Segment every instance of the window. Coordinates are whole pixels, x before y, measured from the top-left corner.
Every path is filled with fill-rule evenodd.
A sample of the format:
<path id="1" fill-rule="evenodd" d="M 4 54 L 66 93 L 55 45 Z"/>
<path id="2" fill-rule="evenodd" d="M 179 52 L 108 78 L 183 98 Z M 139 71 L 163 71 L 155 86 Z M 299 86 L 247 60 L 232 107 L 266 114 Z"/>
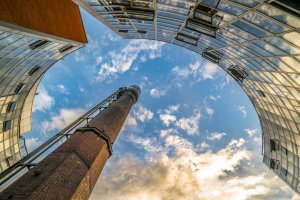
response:
<path id="1" fill-rule="evenodd" d="M 241 82 L 243 82 L 244 79 L 249 76 L 247 72 L 246 73 L 245 69 L 241 68 L 236 65 L 237 66 L 232 66 L 228 68 L 228 70 L 233 77 L 237 80 Z"/>
<path id="2" fill-rule="evenodd" d="M 36 73 L 41 69 L 41 66 L 36 66 L 32 68 L 28 73 L 29 76 L 31 76 Z"/>
<path id="3" fill-rule="evenodd" d="M 124 33 L 128 33 L 128 30 L 120 30 L 117 32 Z"/>
<path id="4" fill-rule="evenodd" d="M 148 10 L 136 8 L 129 7 L 125 7 L 125 11 L 126 11 L 122 17 L 123 18 L 136 19 L 140 20 L 144 20 L 153 21 L 154 19 L 154 11 L 152 10 Z"/>
<path id="5" fill-rule="evenodd" d="M 296 0 L 297 1 L 293 0 L 276 0 L 278 1 L 273 1 L 271 4 L 271 5 L 287 12 L 291 14 L 295 15 L 299 17 L 300 13 L 300 2 Z"/>
<path id="6" fill-rule="evenodd" d="M 177 40 L 185 42 L 189 44 L 191 44 L 197 46 L 198 40 L 199 39 L 188 35 L 187 35 L 180 33 L 178 33 L 176 37 Z"/>
<path id="7" fill-rule="evenodd" d="M 257 91 L 260 97 L 261 96 L 262 97 L 266 97 L 265 93 L 263 91 L 259 90 L 257 90 Z"/>
<path id="8" fill-rule="evenodd" d="M 11 120 L 6 120 L 8 121 L 4 121 L 3 124 L 3 131 L 9 131 L 7 130 L 11 129 Z"/>
<path id="9" fill-rule="evenodd" d="M 137 30 L 138 33 L 142 34 L 146 34 L 147 32 L 148 31 L 141 30 Z"/>
<path id="10" fill-rule="evenodd" d="M 287 176 L 287 170 L 285 168 L 281 167 L 280 170 L 280 174 L 286 176 Z"/>
<path id="11" fill-rule="evenodd" d="M 25 86 L 25 84 L 23 83 L 18 83 L 20 84 L 16 87 L 15 92 L 16 94 L 22 91 Z"/>
<path id="12" fill-rule="evenodd" d="M 217 13 L 217 10 L 205 6 L 200 4 L 201 5 L 198 5 L 194 12 L 193 18 L 209 24 L 212 25 L 212 19 L 213 15 Z"/>
<path id="13" fill-rule="evenodd" d="M 281 148 L 278 147 L 280 147 L 279 142 L 278 140 L 270 139 L 270 150 L 273 151 L 277 151 Z"/>
<path id="14" fill-rule="evenodd" d="M 284 147 L 281 147 L 281 151 L 286 155 L 288 154 L 288 150 Z"/>
<path id="15" fill-rule="evenodd" d="M 30 45 L 30 48 L 33 50 L 44 45 L 48 43 L 50 41 L 44 40 L 39 40 Z"/>
<path id="16" fill-rule="evenodd" d="M 195 31 L 199 33 L 204 34 L 208 36 L 213 37 L 215 38 L 216 36 L 216 28 L 207 25 L 202 22 L 190 19 L 189 19 L 186 24 L 186 28 L 190 29 L 191 30 Z"/>
<path id="17" fill-rule="evenodd" d="M 16 102 L 9 102 L 8 106 L 7 107 L 7 111 L 6 109 L 7 113 L 9 112 L 12 112 L 14 109 L 16 105 Z"/>
<path id="18" fill-rule="evenodd" d="M 65 46 L 60 49 L 59 50 L 60 54 L 61 53 L 65 52 L 73 48 L 73 46 L 71 45 L 67 45 Z"/>
<path id="19" fill-rule="evenodd" d="M 270 163 L 269 167 L 274 170 L 279 168 L 280 164 L 279 160 L 271 159 L 270 158 Z"/>
<path id="20" fill-rule="evenodd" d="M 202 57 L 216 64 L 219 64 L 219 62 L 222 56 L 223 55 L 219 52 L 210 48 L 205 49 L 202 53 Z"/>

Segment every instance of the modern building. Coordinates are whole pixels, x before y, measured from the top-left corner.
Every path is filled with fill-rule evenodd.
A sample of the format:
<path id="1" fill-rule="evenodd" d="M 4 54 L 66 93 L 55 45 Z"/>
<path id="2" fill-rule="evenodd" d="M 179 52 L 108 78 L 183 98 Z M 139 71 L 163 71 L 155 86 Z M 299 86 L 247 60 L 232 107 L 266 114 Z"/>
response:
<path id="1" fill-rule="evenodd" d="M 146 39 L 162 41 L 178 45 L 196 52 L 212 62 L 217 64 L 235 79 L 248 95 L 256 110 L 260 120 L 263 136 L 263 162 L 298 193 L 300 192 L 300 80 L 300 1 L 286 0 L 160 0 L 155 1 L 151 0 L 72 0 L 122 37 L 132 39 Z"/>
<path id="2" fill-rule="evenodd" d="M 0 0 L 0 173 L 21 159 L 22 155 L 18 138 L 31 129 L 31 113 L 33 101 L 38 86 L 46 70 L 59 60 L 68 54 L 84 46 L 87 41 L 83 25 L 78 6 L 70 0 L 45 0 L 41 1 L 37 0 L 8 0 L 10 1 Z M 24 148 L 24 143 L 20 145 Z M 23 148 L 23 152 L 26 153 Z"/>

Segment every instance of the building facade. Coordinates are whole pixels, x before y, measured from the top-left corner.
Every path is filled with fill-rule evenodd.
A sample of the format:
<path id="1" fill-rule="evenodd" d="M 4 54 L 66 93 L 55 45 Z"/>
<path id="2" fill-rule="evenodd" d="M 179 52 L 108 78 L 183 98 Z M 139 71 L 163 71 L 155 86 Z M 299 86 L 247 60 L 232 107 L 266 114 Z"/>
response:
<path id="1" fill-rule="evenodd" d="M 263 156 L 263 162 L 294 190 L 299 193 L 300 189 L 300 92 L 300 1 L 285 0 L 159 0 L 72 0 L 122 37 L 132 39 L 146 39 L 162 41 L 178 45 L 196 52 L 212 62 L 217 64 L 235 79 L 248 95 L 256 110 L 260 120 L 262 130 L 263 146 L 262 152 Z"/>
<path id="2" fill-rule="evenodd" d="M 24 146 L 22 140 L 18 140 L 22 135 L 31 129 L 31 115 L 33 100 L 36 94 L 37 88 L 46 70 L 59 60 L 68 54 L 82 47 L 87 41 L 83 25 L 78 6 L 69 0 L 45 0 L 41 1 L 33 0 L 12 0 L 8 1 L 0 1 L 0 101 L 0 173 L 18 161 L 27 152 L 19 148 Z"/>

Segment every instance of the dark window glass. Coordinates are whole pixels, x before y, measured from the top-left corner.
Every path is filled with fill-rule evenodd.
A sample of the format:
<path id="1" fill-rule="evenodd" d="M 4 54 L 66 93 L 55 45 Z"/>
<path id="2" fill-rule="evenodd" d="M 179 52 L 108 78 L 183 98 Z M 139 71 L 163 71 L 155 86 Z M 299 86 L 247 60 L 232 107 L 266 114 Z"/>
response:
<path id="1" fill-rule="evenodd" d="M 36 66 L 32 68 L 28 73 L 29 76 L 31 76 L 39 71 L 41 68 L 40 66 Z"/>
<path id="2" fill-rule="evenodd" d="M 221 60 L 222 55 L 221 53 L 215 50 L 214 51 L 210 51 L 213 49 L 207 48 L 209 49 L 205 49 L 202 54 L 202 58 L 203 57 L 216 64 L 219 64 L 220 58 Z"/>
<path id="3" fill-rule="evenodd" d="M 50 41 L 44 40 L 39 40 L 30 45 L 30 48 L 33 50 L 44 45 L 48 43 Z"/>
<path id="4" fill-rule="evenodd" d="M 279 141 L 271 139 L 270 142 L 270 147 L 271 151 L 278 151 L 279 149 Z"/>
<path id="5" fill-rule="evenodd" d="M 266 96 L 264 92 L 260 90 L 257 90 L 257 91 L 259 95 L 259 96 L 264 97 Z"/>
<path id="6" fill-rule="evenodd" d="M 228 68 L 229 71 L 232 76 L 233 74 L 233 77 L 237 80 L 241 82 L 243 82 L 243 81 L 247 76 L 248 78 L 248 73 L 245 71 L 246 70 L 237 66 L 232 66 Z"/>
<path id="7" fill-rule="evenodd" d="M 73 46 L 71 45 L 67 45 L 65 46 L 60 49 L 59 50 L 60 54 L 61 53 L 65 52 L 73 48 Z"/>
<path id="8" fill-rule="evenodd" d="M 145 34 L 147 33 L 147 31 L 139 30 L 137 30 L 138 33 Z"/>
<path id="9" fill-rule="evenodd" d="M 21 92 L 25 85 L 24 83 L 19 83 L 19 84 L 15 90 L 15 93 L 17 93 Z"/>
<path id="10" fill-rule="evenodd" d="M 213 37 L 217 36 L 216 35 L 216 30 L 215 28 L 204 24 L 199 21 L 193 20 L 189 19 L 191 20 L 188 20 L 186 24 L 186 28 L 190 29 L 199 33 L 200 33 Z"/>
<path id="11" fill-rule="evenodd" d="M 280 172 L 282 175 L 287 176 L 287 170 L 282 167 L 281 166 Z"/>
<path id="12" fill-rule="evenodd" d="M 192 37 L 191 36 L 180 33 L 178 33 L 176 37 L 177 40 L 185 42 L 189 44 L 191 44 L 197 46 L 198 38 Z"/>
<path id="13" fill-rule="evenodd" d="M 6 120 L 8 121 L 4 121 L 3 124 L 3 131 L 7 131 L 7 130 L 11 129 L 11 120 Z"/>
<path id="14" fill-rule="evenodd" d="M 7 107 L 7 112 L 12 112 L 14 109 L 16 105 L 16 102 L 9 102 L 8 106 Z"/>
<path id="15" fill-rule="evenodd" d="M 293 14 L 299 17 L 300 17 L 300 2 L 297 0 L 278 0 L 273 2 L 272 1 L 271 5 L 278 8 L 290 13 L 291 14 Z"/>
<path id="16" fill-rule="evenodd" d="M 118 32 L 124 33 L 128 33 L 128 30 L 119 30 Z"/>
<path id="17" fill-rule="evenodd" d="M 286 148 L 282 147 L 281 146 L 281 150 L 286 156 L 288 154 L 288 150 Z"/>

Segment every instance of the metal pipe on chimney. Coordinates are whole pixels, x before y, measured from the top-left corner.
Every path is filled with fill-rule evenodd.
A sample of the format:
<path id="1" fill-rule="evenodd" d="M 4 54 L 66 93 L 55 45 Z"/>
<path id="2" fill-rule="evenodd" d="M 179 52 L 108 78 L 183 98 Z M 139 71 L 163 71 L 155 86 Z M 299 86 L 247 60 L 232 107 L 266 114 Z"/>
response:
<path id="1" fill-rule="evenodd" d="M 87 125 L 76 130 L 74 134 L 64 143 L 39 163 L 6 189 L 0 195 L 0 199 L 24 199 L 49 200 L 81 200 L 88 199 L 105 164 L 112 152 L 111 146 L 115 141 L 124 123 L 131 108 L 137 101 L 141 92 L 138 86 L 131 86 L 120 92 L 118 99 L 108 107 L 92 119 Z"/>

